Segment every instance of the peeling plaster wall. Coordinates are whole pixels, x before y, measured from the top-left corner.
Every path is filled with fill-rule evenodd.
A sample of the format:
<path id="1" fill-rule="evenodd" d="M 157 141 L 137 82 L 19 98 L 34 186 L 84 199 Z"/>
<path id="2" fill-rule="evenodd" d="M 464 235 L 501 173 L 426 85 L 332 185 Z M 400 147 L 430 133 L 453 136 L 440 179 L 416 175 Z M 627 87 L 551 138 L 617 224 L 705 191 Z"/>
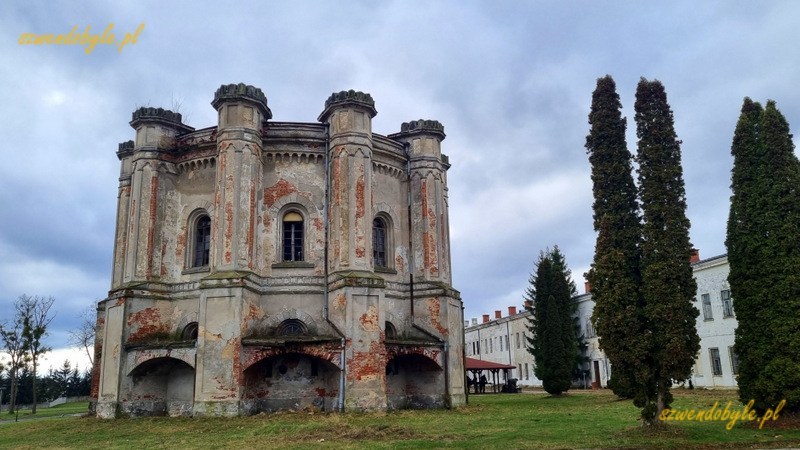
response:
<path id="1" fill-rule="evenodd" d="M 372 134 L 374 103 L 367 93 L 342 92 L 329 97 L 318 123 L 273 122 L 263 93 L 250 85 L 222 85 L 211 104 L 218 110 L 218 126 L 196 130 L 182 123 L 180 114 L 156 108 L 140 108 L 132 116 L 137 139 L 121 144 L 117 154 L 121 162 L 112 289 L 98 312 L 97 377 L 93 385 L 99 417 L 154 415 L 235 415 L 291 409 L 322 409 L 379 410 L 416 407 L 444 407 L 464 404 L 461 303 L 458 293 L 450 285 L 446 179 L 447 162 L 440 149 L 444 129 L 435 121 L 414 121 L 390 137 Z M 303 215 L 303 261 L 283 261 L 283 215 L 292 210 Z M 208 266 L 194 267 L 195 220 L 202 210 L 211 220 L 211 246 Z M 371 226 L 377 216 L 387 221 L 387 267 L 375 267 Z M 299 338 L 280 336 L 278 330 L 284 321 L 299 321 L 308 331 Z M 196 341 L 181 332 L 191 323 L 197 323 Z M 387 381 L 391 360 L 405 364 Z M 397 334 L 387 339 L 386 322 L 392 322 Z M 326 200 L 326 173 L 330 192 Z"/>

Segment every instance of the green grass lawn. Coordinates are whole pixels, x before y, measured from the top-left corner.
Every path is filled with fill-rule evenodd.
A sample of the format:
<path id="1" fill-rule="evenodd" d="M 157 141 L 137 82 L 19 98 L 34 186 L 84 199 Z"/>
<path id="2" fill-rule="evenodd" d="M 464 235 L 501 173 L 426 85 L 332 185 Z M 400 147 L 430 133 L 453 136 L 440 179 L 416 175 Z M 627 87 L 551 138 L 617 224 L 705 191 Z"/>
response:
<path id="1" fill-rule="evenodd" d="M 37 408 L 36 414 L 32 414 L 31 409 L 21 409 L 19 412 L 19 419 L 58 417 L 66 415 L 85 413 L 88 411 L 88 401 L 81 402 L 76 402 L 66 403 L 49 408 Z M 0 413 L 0 422 L 5 421 L 15 421 L 16 415 L 7 413 L 7 412 Z"/>
<path id="2" fill-rule="evenodd" d="M 540 394 L 503 394 L 472 396 L 468 406 L 450 411 L 406 411 L 383 414 L 335 414 L 287 413 L 235 418 L 152 418 L 104 420 L 71 417 L 60 419 L 0 424 L 0 448 L 180 448 L 247 448 L 288 446 L 292 448 L 497 448 L 504 449 L 529 448 L 702 448 L 785 447 L 800 446 L 800 426 L 797 421 L 783 417 L 759 430 L 757 424 L 738 424 L 728 432 L 724 422 L 673 422 L 657 430 L 643 428 L 637 420 L 638 411 L 630 401 L 619 401 L 608 391 L 595 392 L 577 391 L 558 398 Z M 736 398 L 736 393 L 729 391 L 678 391 L 674 408 L 710 408 L 717 400 L 722 405 Z"/>

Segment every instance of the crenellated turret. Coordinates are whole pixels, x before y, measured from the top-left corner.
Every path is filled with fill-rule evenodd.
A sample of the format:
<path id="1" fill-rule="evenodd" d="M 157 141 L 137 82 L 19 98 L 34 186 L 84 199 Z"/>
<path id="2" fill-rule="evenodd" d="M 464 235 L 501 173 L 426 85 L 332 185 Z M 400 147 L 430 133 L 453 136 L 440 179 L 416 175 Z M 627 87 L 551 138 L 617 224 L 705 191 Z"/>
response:
<path id="1" fill-rule="evenodd" d="M 211 257 L 213 270 L 223 271 L 238 270 L 252 271 L 255 259 L 255 223 L 257 215 L 256 204 L 257 190 L 261 183 L 262 169 L 261 155 L 262 151 L 262 129 L 264 122 L 273 117 L 265 95 L 259 88 L 241 83 L 223 85 L 216 91 L 211 105 L 218 111 L 218 125 L 216 138 L 218 155 L 218 164 L 215 193 L 215 204 L 216 217 L 212 218 L 212 242 Z"/>
<path id="2" fill-rule="evenodd" d="M 329 246 L 329 268 L 331 272 L 355 270 L 370 271 L 372 245 L 371 237 L 372 211 L 371 197 L 372 181 L 372 151 L 373 147 L 371 119 L 377 114 L 372 97 L 367 93 L 350 90 L 332 94 L 325 103 L 325 109 L 319 117 L 320 122 L 328 124 L 330 141 L 329 146 L 330 197 L 329 202 L 330 237 Z"/>
<path id="3" fill-rule="evenodd" d="M 449 167 L 446 156 L 441 153 L 441 142 L 445 139 L 444 126 L 436 120 L 417 120 L 402 124 L 400 133 L 388 136 L 406 145 L 410 161 L 412 239 L 415 277 L 420 280 L 439 281 L 451 285 L 449 237 L 449 219 L 446 172 Z"/>
<path id="4" fill-rule="evenodd" d="M 134 145 L 136 150 L 162 150 L 174 147 L 175 141 L 175 137 L 180 134 L 192 131 L 195 128 L 183 124 L 181 114 L 160 108 L 146 107 L 141 107 L 132 113 L 132 119 L 130 124 L 136 131 L 136 137 Z"/>
<path id="5" fill-rule="evenodd" d="M 159 267 L 161 258 L 159 224 L 162 211 L 159 186 L 166 166 L 160 159 L 160 154 L 175 147 L 176 136 L 193 131 L 193 127 L 183 124 L 181 114 L 161 108 L 141 107 L 133 112 L 130 124 L 136 133 L 135 140 L 120 144 L 117 154 L 121 161 L 121 169 L 117 229 L 112 287 L 117 287 L 122 284 L 135 281 L 148 281 L 158 279 L 159 273 L 155 268 Z"/>

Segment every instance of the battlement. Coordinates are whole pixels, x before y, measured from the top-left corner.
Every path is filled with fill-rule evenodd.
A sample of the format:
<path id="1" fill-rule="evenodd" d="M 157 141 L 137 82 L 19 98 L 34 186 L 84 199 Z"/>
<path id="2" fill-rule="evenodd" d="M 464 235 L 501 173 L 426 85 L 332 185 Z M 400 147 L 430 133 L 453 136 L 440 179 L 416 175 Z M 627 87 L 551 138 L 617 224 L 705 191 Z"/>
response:
<path id="1" fill-rule="evenodd" d="M 444 131 L 444 127 L 438 120 L 427 120 L 419 119 L 419 120 L 401 123 L 401 132 L 396 134 L 397 135 L 421 133 L 432 134 L 436 134 L 443 140 L 446 136 Z"/>
<path id="2" fill-rule="evenodd" d="M 138 126 L 146 122 L 153 123 L 159 123 L 168 127 L 177 129 L 183 132 L 193 131 L 194 128 L 182 123 L 182 117 L 180 113 L 175 112 L 161 108 L 147 107 L 140 107 L 132 113 L 132 118 L 130 125 L 134 128 L 138 128 Z"/>
<path id="3" fill-rule="evenodd" d="M 211 104 L 214 108 L 218 109 L 221 104 L 228 101 L 247 100 L 256 104 L 262 108 L 265 119 L 272 119 L 272 114 L 268 105 L 267 98 L 261 89 L 253 86 L 242 83 L 234 84 L 221 85 L 214 94 L 214 99 Z"/>
<path id="4" fill-rule="evenodd" d="M 332 93 L 325 102 L 325 109 L 318 119 L 323 122 L 330 114 L 332 109 L 340 105 L 353 104 L 359 105 L 367 109 L 370 113 L 370 117 L 374 117 L 377 113 L 374 100 L 369 93 L 365 93 L 360 91 L 351 90 L 345 91 L 341 91 L 336 93 Z"/>

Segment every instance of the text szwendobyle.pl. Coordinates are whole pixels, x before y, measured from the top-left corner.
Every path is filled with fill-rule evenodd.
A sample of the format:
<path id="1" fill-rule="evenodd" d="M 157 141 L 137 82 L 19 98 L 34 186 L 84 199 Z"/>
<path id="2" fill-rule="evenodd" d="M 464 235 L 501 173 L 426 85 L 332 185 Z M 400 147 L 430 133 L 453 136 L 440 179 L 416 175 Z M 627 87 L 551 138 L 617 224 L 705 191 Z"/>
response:
<path id="1" fill-rule="evenodd" d="M 731 409 L 732 402 L 728 402 L 724 409 L 718 409 L 719 402 L 715 402 L 711 408 L 707 409 L 694 409 L 684 410 L 665 408 L 658 418 L 662 421 L 723 421 L 727 422 L 726 429 L 731 430 L 737 421 L 753 421 L 760 420 L 759 429 L 761 429 L 766 421 L 770 419 L 774 421 L 778 419 L 780 411 L 784 408 L 786 401 L 784 398 L 774 409 L 768 408 L 762 417 L 757 416 L 756 411 L 752 409 L 754 404 L 754 400 L 750 400 L 746 406 L 740 410 L 737 408 Z"/>
<path id="2" fill-rule="evenodd" d="M 87 25 L 82 33 L 77 33 L 78 25 L 74 26 L 70 32 L 65 34 L 46 34 L 22 33 L 18 41 L 19 45 L 81 45 L 86 46 L 85 53 L 90 54 L 97 45 L 116 45 L 119 53 L 127 45 L 133 45 L 137 43 L 139 36 L 144 28 L 144 23 L 140 24 L 136 30 L 132 33 L 126 33 L 122 40 L 118 41 L 116 36 L 112 31 L 115 25 L 111 22 L 101 34 L 91 34 L 91 25 Z"/>

